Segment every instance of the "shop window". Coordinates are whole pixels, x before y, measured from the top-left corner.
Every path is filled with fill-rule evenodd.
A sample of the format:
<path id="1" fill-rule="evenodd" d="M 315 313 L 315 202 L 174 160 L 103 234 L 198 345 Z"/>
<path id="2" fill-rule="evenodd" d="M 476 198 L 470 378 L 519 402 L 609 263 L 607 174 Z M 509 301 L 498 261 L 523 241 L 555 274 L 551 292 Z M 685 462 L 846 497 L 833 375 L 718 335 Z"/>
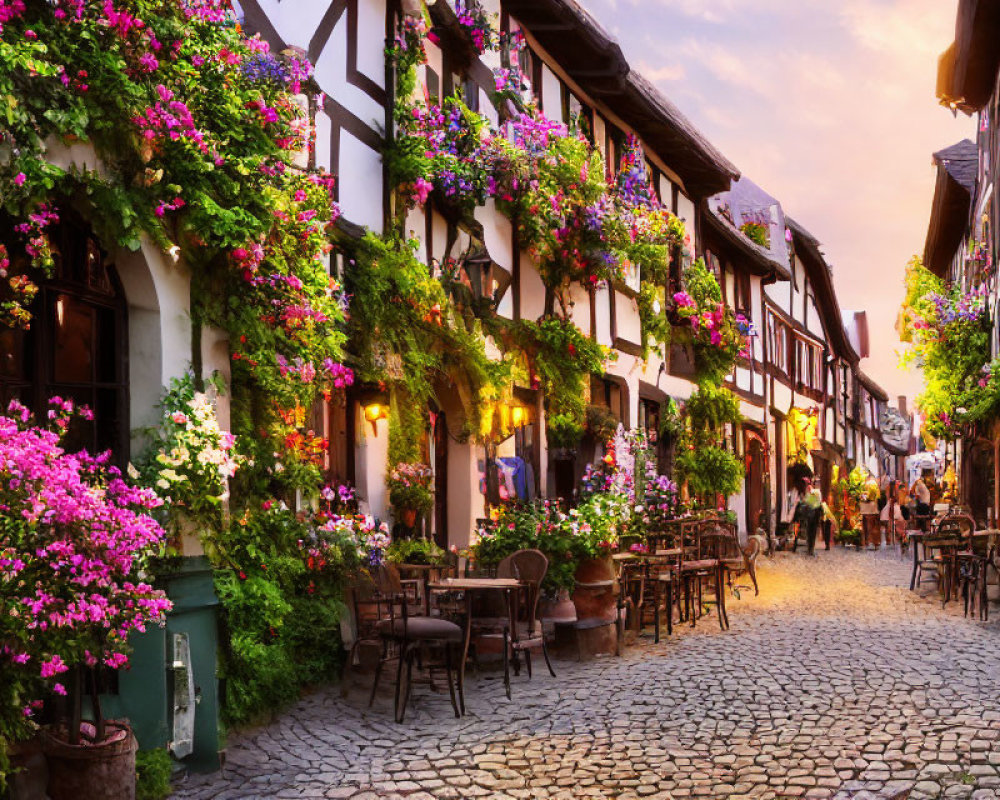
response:
<path id="1" fill-rule="evenodd" d="M 75 419 L 64 441 L 69 450 L 85 448 L 92 453 L 112 449 L 116 463 L 124 464 L 128 457 L 127 368 L 127 326 L 125 297 L 112 267 L 107 262 L 94 236 L 83 222 L 65 210 L 62 223 L 52 229 L 51 238 L 55 267 L 52 279 L 39 281 L 40 289 L 30 310 L 34 318 L 28 331 L 0 327 L 0 400 L 5 405 L 15 398 L 33 410 L 37 418 L 45 419 L 49 397 L 60 396 L 92 408 L 94 420 Z M 11 254 L 11 273 L 28 269 L 22 246 L 6 220 L 0 223 L 0 238 Z"/>

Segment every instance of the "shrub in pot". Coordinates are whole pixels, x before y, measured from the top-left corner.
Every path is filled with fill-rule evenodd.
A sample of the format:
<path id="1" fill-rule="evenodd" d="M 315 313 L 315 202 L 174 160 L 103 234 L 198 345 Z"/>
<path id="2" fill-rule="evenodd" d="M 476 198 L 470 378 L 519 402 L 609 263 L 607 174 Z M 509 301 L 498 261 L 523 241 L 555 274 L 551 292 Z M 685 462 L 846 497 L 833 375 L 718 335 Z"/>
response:
<path id="1" fill-rule="evenodd" d="M 140 579 L 146 560 L 162 550 L 166 534 L 148 512 L 161 503 L 151 490 L 131 486 L 109 462 L 110 455 L 68 454 L 61 445 L 62 436 L 79 417 L 91 416 L 85 409 L 75 410 L 72 401 L 53 398 L 49 415 L 53 430 L 36 427 L 28 410 L 14 401 L 0 420 L 0 504 L 6 511 L 0 518 L 0 623 L 0 731 L 5 739 L 25 738 L 31 731 L 30 719 L 48 699 L 63 719 L 46 732 L 50 772 L 49 794 L 53 800 L 65 798 L 131 798 L 134 794 L 134 739 L 126 724 L 106 722 L 101 712 L 96 668 L 118 669 L 126 664 L 129 634 L 162 622 L 170 604 L 165 595 Z M 93 721 L 82 721 L 82 695 L 91 692 Z"/>

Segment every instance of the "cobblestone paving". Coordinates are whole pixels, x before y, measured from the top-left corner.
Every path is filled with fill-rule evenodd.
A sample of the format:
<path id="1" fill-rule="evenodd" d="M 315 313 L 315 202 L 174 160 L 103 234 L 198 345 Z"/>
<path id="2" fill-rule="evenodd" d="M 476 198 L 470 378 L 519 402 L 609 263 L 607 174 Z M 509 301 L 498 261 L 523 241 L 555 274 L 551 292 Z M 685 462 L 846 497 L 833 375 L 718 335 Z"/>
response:
<path id="1" fill-rule="evenodd" d="M 908 592 L 909 564 L 890 554 L 820 551 L 816 559 L 783 553 L 761 565 L 761 596 L 730 602 L 731 631 L 722 634 L 712 618 L 656 646 L 644 639 L 621 658 L 556 662 L 557 679 L 537 670 L 530 683 L 524 675 L 514 681 L 514 702 L 507 702 L 495 671 L 468 679 L 468 716 L 456 721 L 446 696 L 418 686 L 404 725 L 393 724 L 389 691 L 369 711 L 361 684 L 343 701 L 336 687 L 310 695 L 270 726 L 230 737 L 226 770 L 221 775 L 190 777 L 175 796 L 183 798 L 579 798 L 854 798 L 1000 798 L 1000 624 L 965 621 L 955 602 L 942 612 L 929 586 L 923 598 Z"/>

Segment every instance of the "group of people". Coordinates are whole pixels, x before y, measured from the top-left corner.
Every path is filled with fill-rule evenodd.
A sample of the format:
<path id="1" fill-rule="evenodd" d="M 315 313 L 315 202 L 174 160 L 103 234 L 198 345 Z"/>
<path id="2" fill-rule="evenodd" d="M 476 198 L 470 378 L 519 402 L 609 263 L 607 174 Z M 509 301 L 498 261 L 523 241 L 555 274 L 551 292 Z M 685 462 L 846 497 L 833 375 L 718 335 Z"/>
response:
<path id="1" fill-rule="evenodd" d="M 907 488 L 904 482 L 883 476 L 881 483 L 881 492 L 878 504 L 881 520 L 889 520 L 890 507 L 896 520 L 910 520 L 912 513 L 923 517 L 931 513 L 934 505 L 942 499 L 943 489 L 935 479 L 933 471 L 926 470 Z"/>
<path id="2" fill-rule="evenodd" d="M 792 548 L 794 553 L 799 539 L 795 535 L 795 526 L 804 533 L 808 555 L 814 555 L 817 537 L 822 525 L 825 546 L 828 551 L 832 545 L 832 535 L 837 519 L 824 499 L 812 476 L 800 475 L 793 479 L 781 528 L 794 537 Z M 925 470 L 908 489 L 905 482 L 886 476 L 882 477 L 878 504 L 881 520 L 887 522 L 891 513 L 895 520 L 908 520 L 912 513 L 920 516 L 929 515 L 935 502 L 940 498 L 941 490 L 931 470 Z"/>

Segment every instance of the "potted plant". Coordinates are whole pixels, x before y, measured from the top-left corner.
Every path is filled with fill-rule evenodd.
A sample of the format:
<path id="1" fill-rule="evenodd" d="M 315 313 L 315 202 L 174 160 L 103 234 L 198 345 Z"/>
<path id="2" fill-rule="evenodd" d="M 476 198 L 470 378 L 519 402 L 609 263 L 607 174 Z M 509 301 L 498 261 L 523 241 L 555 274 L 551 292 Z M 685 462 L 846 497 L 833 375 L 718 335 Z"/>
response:
<path id="1" fill-rule="evenodd" d="M 568 525 L 571 532 L 576 563 L 574 576 L 575 584 L 572 597 L 578 619 L 613 619 L 616 612 L 617 597 L 614 590 L 615 570 L 611 556 L 620 534 L 628 524 L 632 514 L 632 505 L 628 496 L 623 494 L 598 492 L 589 496 L 576 508 L 570 510 Z"/>
<path id="2" fill-rule="evenodd" d="M 126 664 L 129 634 L 162 622 L 171 602 L 140 578 L 147 559 L 163 551 L 165 532 L 148 513 L 161 502 L 151 490 L 131 486 L 109 462 L 110 455 L 67 454 L 60 441 L 77 416 L 93 419 L 86 409 L 75 410 L 72 400 L 51 399 L 53 430 L 36 427 L 28 410 L 14 401 L 0 420 L 0 502 L 7 511 L 0 519 L 0 578 L 6 589 L 0 597 L 0 685 L 4 685 L 3 732 L 23 736 L 30 731 L 25 723 L 48 701 L 61 720 L 44 732 L 43 744 L 49 761 L 49 796 L 54 800 L 133 798 L 135 789 L 135 741 L 127 722 L 105 720 L 99 701 L 98 668 L 119 669 Z M 83 693 L 90 693 L 92 719 L 83 720 Z"/>
<path id="3" fill-rule="evenodd" d="M 442 566 L 448 563 L 448 553 L 431 540 L 422 539 L 396 540 L 387 549 L 385 555 L 387 560 L 395 564 L 425 566 Z"/>
<path id="4" fill-rule="evenodd" d="M 390 472 L 386 482 L 391 505 L 399 512 L 402 523 L 408 528 L 414 528 L 420 515 L 431 509 L 433 502 L 433 491 L 432 487 L 433 473 L 430 467 L 425 464 L 415 463 L 398 463 Z"/>

